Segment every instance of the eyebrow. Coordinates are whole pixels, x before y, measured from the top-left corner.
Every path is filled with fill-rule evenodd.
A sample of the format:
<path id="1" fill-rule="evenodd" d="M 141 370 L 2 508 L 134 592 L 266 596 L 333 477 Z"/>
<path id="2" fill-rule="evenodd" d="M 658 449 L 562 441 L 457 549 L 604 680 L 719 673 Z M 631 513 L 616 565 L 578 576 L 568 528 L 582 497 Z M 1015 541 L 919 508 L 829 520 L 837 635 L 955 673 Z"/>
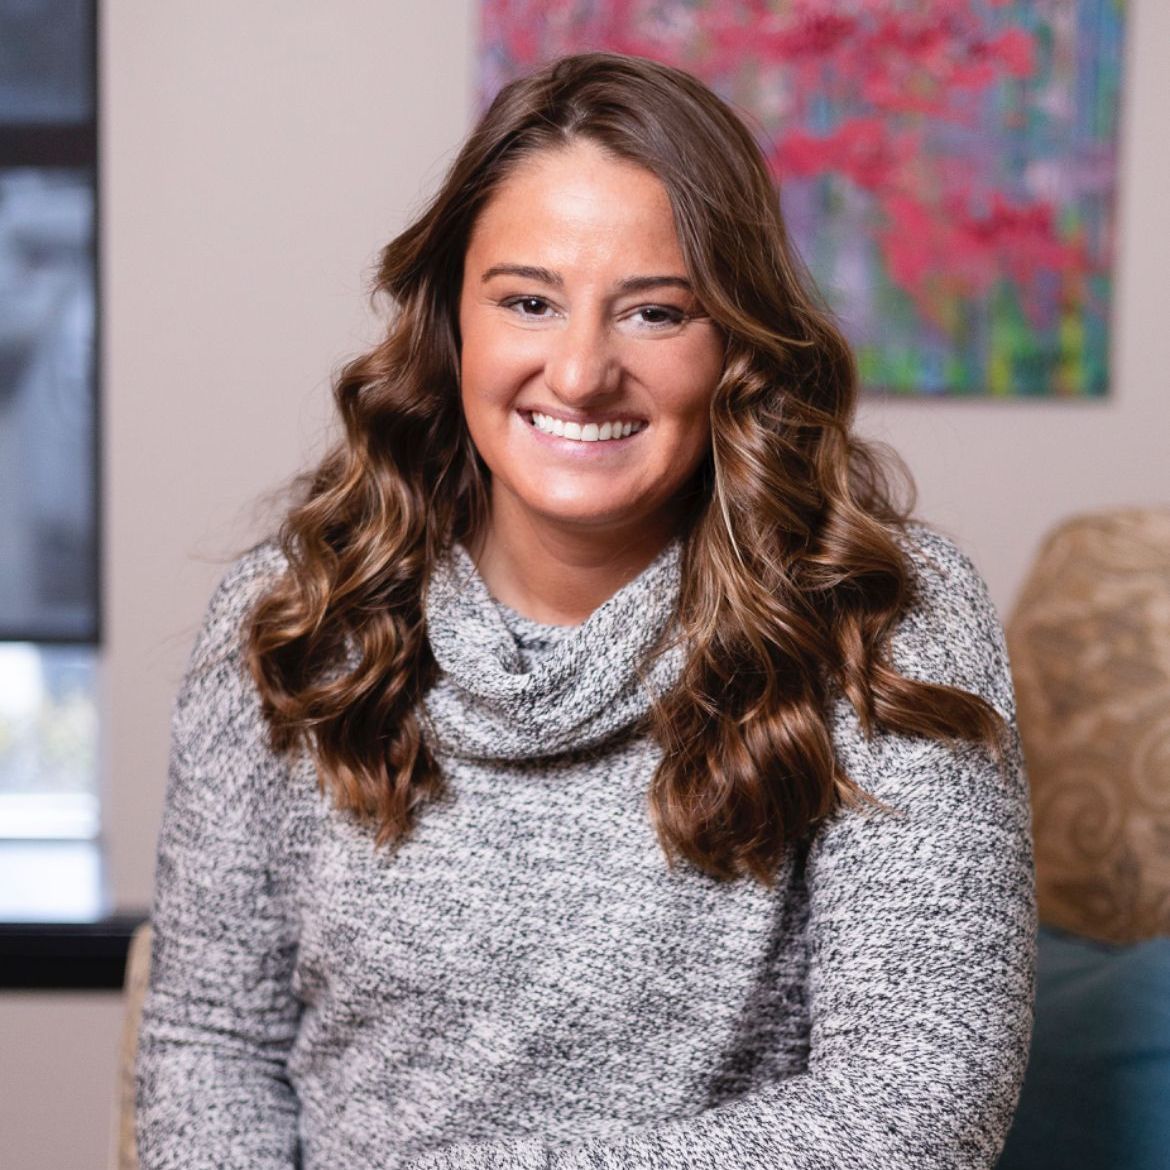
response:
<path id="1" fill-rule="evenodd" d="M 482 274 L 481 282 L 486 282 L 498 275 L 509 275 L 540 282 L 559 288 L 564 288 L 563 277 L 558 273 L 543 267 L 512 264 L 498 264 L 491 267 Z M 693 288 L 689 280 L 684 277 L 675 275 L 628 276 L 617 283 L 617 289 L 621 292 L 638 292 L 660 287 L 676 287 L 693 293 Z"/>

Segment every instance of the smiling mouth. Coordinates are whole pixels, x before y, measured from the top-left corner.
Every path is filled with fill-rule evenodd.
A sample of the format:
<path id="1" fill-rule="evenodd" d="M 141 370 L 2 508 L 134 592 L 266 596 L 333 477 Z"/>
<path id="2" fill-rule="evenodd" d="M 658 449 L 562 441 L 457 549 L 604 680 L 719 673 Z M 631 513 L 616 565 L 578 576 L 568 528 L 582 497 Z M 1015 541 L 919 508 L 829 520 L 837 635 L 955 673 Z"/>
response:
<path id="1" fill-rule="evenodd" d="M 568 421 L 536 411 L 522 411 L 522 415 L 534 429 L 551 436 L 564 438 L 577 442 L 610 442 L 627 438 L 638 433 L 647 426 L 645 420 L 630 418 L 618 418 L 604 421 L 600 423 Z"/>

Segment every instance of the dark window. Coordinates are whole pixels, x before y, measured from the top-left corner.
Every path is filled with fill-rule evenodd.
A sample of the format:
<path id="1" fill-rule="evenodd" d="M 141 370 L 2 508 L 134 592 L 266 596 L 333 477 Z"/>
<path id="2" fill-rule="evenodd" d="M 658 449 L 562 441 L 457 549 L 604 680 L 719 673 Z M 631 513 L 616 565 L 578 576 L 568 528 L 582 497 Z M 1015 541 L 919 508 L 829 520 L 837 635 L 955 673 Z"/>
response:
<path id="1" fill-rule="evenodd" d="M 0 836 L 93 836 L 97 833 L 94 668 L 100 635 L 98 514 L 97 305 L 96 199 L 97 195 L 96 10 L 95 0 L 0 0 Z"/>

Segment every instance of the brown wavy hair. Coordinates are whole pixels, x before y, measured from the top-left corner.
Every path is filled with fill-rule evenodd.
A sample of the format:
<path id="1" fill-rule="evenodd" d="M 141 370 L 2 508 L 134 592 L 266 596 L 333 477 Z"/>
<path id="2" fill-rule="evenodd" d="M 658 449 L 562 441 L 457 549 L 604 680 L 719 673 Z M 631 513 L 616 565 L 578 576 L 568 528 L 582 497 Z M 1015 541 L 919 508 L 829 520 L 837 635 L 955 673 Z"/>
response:
<path id="1" fill-rule="evenodd" d="M 404 838 L 423 803 L 439 795 L 444 782 L 416 708 L 438 674 L 425 629 L 421 600 L 433 565 L 453 539 L 474 545 L 489 519 L 490 479 L 464 424 L 460 402 L 458 310 L 464 253 L 477 217 L 502 181 L 525 159 L 584 138 L 658 176 L 668 193 L 688 274 L 706 311 L 725 333 L 726 361 L 710 407 L 711 446 L 690 487 L 675 635 L 688 640 L 681 681 L 653 707 L 647 727 L 664 751 L 649 792 L 652 821 L 668 859 L 684 858 L 720 879 L 748 875 L 768 884 L 789 843 L 804 839 L 839 805 L 873 801 L 836 763 L 825 714 L 833 687 L 847 695 L 867 736 L 876 728 L 952 741 L 977 739 L 999 754 L 1002 718 L 976 694 L 899 677 L 884 658 L 888 635 L 912 598 L 912 572 L 897 537 L 909 518 L 914 486 L 894 454 L 850 434 L 857 390 L 855 360 L 788 243 L 773 177 L 750 131 L 728 105 L 688 73 L 643 58 L 598 52 L 562 58 L 500 89 L 423 212 L 382 250 L 373 295 L 389 298 L 393 311 L 381 343 L 342 367 L 333 389 L 345 433 L 314 470 L 301 476 L 278 536 L 289 568 L 260 599 L 246 625 L 246 653 L 275 751 L 308 746 L 337 806 L 375 824 L 378 846 Z M 894 464 L 911 499 L 899 506 L 889 471 Z"/>

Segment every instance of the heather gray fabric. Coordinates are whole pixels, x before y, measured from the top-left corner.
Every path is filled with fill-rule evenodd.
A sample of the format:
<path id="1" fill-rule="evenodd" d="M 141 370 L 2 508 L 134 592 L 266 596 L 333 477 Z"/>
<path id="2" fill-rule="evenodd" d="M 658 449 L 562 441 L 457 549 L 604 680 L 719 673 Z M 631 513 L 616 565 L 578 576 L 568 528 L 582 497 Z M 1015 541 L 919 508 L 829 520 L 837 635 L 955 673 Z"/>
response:
<path id="1" fill-rule="evenodd" d="M 573 627 L 556 626 L 539 623 L 493 598 L 494 602 L 514 640 L 520 659 L 520 670 L 530 672 Z"/>
<path id="2" fill-rule="evenodd" d="M 665 625 L 678 588 L 682 544 L 675 539 L 631 585 L 614 594 L 566 638 L 562 627 L 545 627 L 554 645 L 530 673 L 523 672 L 523 657 L 498 603 L 494 602 L 467 552 L 459 545 L 431 583 L 426 606 L 428 639 L 443 674 L 424 702 L 439 744 L 454 756 L 515 761 L 593 747 L 629 727 L 649 706 L 648 690 L 667 686 L 682 662 L 681 647 L 662 657 L 646 671 L 646 688 L 633 668 Z"/>
<path id="3" fill-rule="evenodd" d="M 867 743 L 840 697 L 831 711 L 836 748 L 849 774 L 898 811 L 838 813 L 807 848 L 791 850 L 771 890 L 747 880 L 721 884 L 686 864 L 668 868 L 648 820 L 646 791 L 659 751 L 633 727 L 653 688 L 668 685 L 681 659 L 664 655 L 639 685 L 634 662 L 672 610 L 680 563 L 676 544 L 579 626 L 542 628 L 494 603 L 465 552 L 456 548 L 427 595 L 429 630 L 444 676 L 426 702 L 450 790 L 395 853 L 374 849 L 371 829 L 337 813 L 318 792 L 309 759 L 279 760 L 266 749 L 256 695 L 241 665 L 237 631 L 246 606 L 282 564 L 272 545 L 259 546 L 233 566 L 212 598 L 174 709 L 172 758 L 155 877 L 153 965 L 138 1054 L 138 1136 L 142 1169 L 464 1170 L 489 1167 L 558 1170 L 813 1170 L 992 1167 L 1003 1143 L 1025 1067 L 1032 1022 L 1035 904 L 1029 811 L 1002 630 L 979 573 L 949 539 L 917 525 L 908 539 L 920 594 L 895 631 L 894 660 L 904 673 L 981 692 L 1013 723 L 1012 747 L 1001 769 L 983 749 L 884 734 Z"/>

